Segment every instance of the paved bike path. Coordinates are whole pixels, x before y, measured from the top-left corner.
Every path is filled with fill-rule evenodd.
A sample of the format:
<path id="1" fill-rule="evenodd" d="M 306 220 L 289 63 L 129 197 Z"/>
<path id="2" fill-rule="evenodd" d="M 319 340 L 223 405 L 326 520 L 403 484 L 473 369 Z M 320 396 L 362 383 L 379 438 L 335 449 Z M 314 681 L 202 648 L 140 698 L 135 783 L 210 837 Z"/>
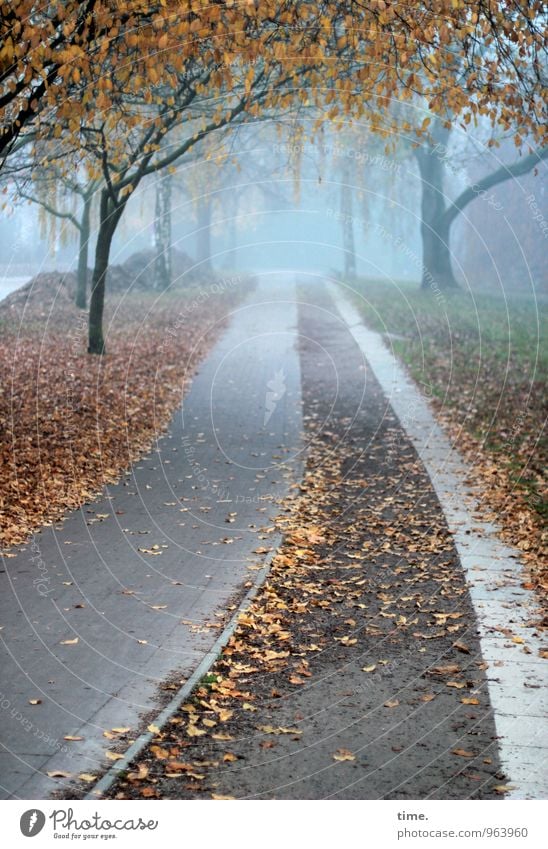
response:
<path id="1" fill-rule="evenodd" d="M 158 708 L 158 688 L 172 672 L 176 684 L 188 677 L 215 641 L 223 615 L 245 590 L 264 551 L 278 543 L 271 521 L 298 470 L 301 426 L 300 367 L 295 343 L 297 318 L 294 284 L 284 276 L 271 275 L 260 280 L 254 292 L 232 314 L 229 325 L 196 374 L 181 409 L 176 412 L 169 431 L 118 485 L 108 487 L 100 499 L 68 515 L 64 522 L 40 532 L 12 558 L 6 559 L 0 579 L 2 678 L 0 690 L 0 793 L 3 798 L 43 798 L 66 785 L 68 778 L 53 778 L 48 773 L 94 773 L 122 735 L 105 738 L 104 730 L 129 727 L 123 741 L 134 739 L 144 713 Z"/>

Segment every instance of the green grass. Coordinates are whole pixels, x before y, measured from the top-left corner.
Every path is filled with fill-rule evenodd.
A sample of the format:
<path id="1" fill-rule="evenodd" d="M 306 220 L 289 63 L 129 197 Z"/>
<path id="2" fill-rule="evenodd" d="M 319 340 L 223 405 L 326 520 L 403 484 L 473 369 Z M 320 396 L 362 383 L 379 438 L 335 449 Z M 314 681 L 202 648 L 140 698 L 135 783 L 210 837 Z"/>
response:
<path id="1" fill-rule="evenodd" d="M 422 292 L 417 284 L 363 280 L 353 286 L 355 303 L 370 326 L 383 334 L 397 356 L 408 366 L 410 373 L 451 423 L 461 426 L 482 443 L 484 450 L 506 466 L 512 478 L 526 493 L 530 506 L 542 514 L 547 508 L 541 497 L 547 448 L 543 430 L 546 412 L 544 398 L 548 369 L 548 310 L 545 303 L 537 304 L 532 298 L 518 297 L 507 299 L 494 295 L 468 293 L 463 291 L 447 292 L 437 296 L 429 290 Z"/>

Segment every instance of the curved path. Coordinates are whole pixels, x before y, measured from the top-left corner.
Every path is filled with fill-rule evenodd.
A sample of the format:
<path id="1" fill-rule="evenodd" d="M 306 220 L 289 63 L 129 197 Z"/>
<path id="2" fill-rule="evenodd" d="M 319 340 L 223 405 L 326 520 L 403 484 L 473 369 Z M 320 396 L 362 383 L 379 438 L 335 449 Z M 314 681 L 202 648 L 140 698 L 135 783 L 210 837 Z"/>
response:
<path id="1" fill-rule="evenodd" d="M 275 275 L 263 281 L 231 317 L 230 325 L 199 370 L 165 438 L 117 485 L 108 487 L 101 499 L 71 514 L 59 526 L 43 530 L 13 558 L 5 559 L 1 581 L 0 787 L 3 798 L 44 798 L 64 784 L 47 773 L 93 773 L 116 740 L 103 737 L 104 729 L 130 727 L 126 740 L 135 735 L 143 713 L 158 709 L 158 688 L 175 669 L 177 684 L 190 674 L 214 642 L 226 608 L 241 596 L 264 552 L 279 543 L 271 522 L 294 477 L 299 474 L 301 419 L 299 358 L 295 347 L 297 314 L 294 283 Z"/>

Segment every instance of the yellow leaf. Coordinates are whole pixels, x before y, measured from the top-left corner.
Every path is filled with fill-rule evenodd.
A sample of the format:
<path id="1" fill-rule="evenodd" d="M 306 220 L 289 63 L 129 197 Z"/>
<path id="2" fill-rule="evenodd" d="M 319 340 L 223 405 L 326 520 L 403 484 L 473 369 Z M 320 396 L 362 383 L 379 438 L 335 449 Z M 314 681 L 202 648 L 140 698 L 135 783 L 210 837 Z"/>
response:
<path id="1" fill-rule="evenodd" d="M 129 781 L 139 781 L 145 779 L 148 775 L 148 768 L 143 764 L 138 764 L 138 768 L 137 771 L 131 772 L 127 775 Z"/>
<path id="2" fill-rule="evenodd" d="M 123 754 L 113 752 L 109 750 L 108 749 L 105 753 L 107 759 L 114 761 L 118 760 L 122 758 L 123 758 Z"/>
<path id="3" fill-rule="evenodd" d="M 201 736 L 206 734 L 206 730 L 196 728 L 196 726 L 192 725 L 188 725 L 186 730 L 186 734 L 190 737 L 194 737 Z"/>
<path id="4" fill-rule="evenodd" d="M 339 748 L 333 755 L 333 759 L 336 761 L 355 761 L 355 755 L 350 751 L 343 748 Z"/>
<path id="5" fill-rule="evenodd" d="M 150 750 L 156 759 L 160 759 L 161 760 L 169 758 L 169 751 L 162 747 L 157 745 L 150 746 Z"/>

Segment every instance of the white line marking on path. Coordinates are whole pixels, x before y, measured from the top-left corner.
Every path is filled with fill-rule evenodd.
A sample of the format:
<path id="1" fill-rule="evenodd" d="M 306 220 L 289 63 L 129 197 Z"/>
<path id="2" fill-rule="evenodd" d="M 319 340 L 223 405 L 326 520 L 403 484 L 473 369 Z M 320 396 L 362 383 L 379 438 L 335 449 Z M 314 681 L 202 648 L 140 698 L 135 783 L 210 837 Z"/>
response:
<path id="1" fill-rule="evenodd" d="M 548 794 L 548 751 L 546 661 L 539 656 L 542 640 L 527 623 L 534 617 L 537 601 L 533 593 L 523 588 L 524 573 L 519 550 L 501 542 L 496 525 L 476 518 L 479 505 L 466 481 L 468 470 L 467 465 L 437 422 L 428 404 L 406 372 L 386 346 L 380 334 L 365 327 L 358 311 L 343 293 L 341 286 L 330 284 L 329 289 L 341 316 L 363 353 L 404 429 L 410 438 L 431 479 L 459 555 L 478 620 L 482 655 L 489 664 L 487 673 L 490 699 L 495 719 L 502 765 L 508 777 L 504 783 L 514 788 L 505 798 L 546 798 Z"/>

